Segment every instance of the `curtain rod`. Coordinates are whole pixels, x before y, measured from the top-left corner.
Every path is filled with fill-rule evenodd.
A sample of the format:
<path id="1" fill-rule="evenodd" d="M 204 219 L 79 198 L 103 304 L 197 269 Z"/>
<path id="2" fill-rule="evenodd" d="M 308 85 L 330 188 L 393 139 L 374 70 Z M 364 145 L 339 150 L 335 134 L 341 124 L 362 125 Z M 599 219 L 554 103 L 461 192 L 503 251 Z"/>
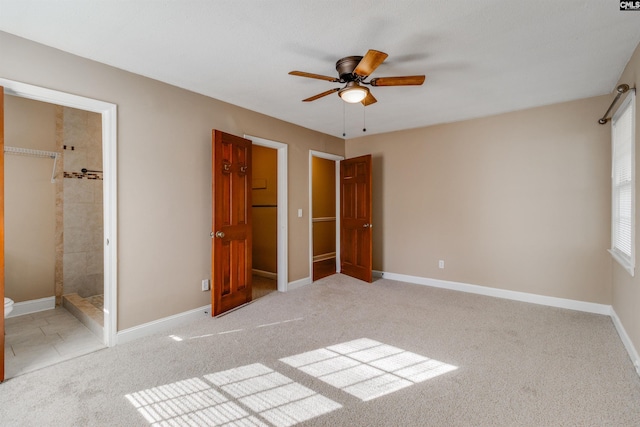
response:
<path id="1" fill-rule="evenodd" d="M 629 85 L 625 84 L 620 84 L 616 89 L 617 93 L 613 101 L 603 116 L 603 117 L 598 120 L 598 123 L 604 125 L 611 119 L 607 117 L 619 99 L 621 95 L 625 93 L 630 90 Z M 635 91 L 635 88 L 631 88 L 631 90 Z"/>

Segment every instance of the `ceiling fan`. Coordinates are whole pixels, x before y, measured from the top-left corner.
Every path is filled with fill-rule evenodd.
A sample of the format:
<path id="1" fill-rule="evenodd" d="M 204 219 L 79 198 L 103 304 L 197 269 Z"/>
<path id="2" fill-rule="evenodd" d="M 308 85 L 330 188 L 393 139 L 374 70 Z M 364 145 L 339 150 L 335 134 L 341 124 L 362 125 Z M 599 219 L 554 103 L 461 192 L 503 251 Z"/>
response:
<path id="1" fill-rule="evenodd" d="M 366 80 L 375 70 L 387 58 L 388 54 L 375 50 L 369 50 L 364 57 L 360 56 L 350 56 L 340 59 L 336 63 L 336 69 L 338 73 L 338 78 L 299 71 L 292 71 L 288 74 L 304 77 L 317 79 L 346 84 L 343 88 L 334 88 L 303 100 L 303 102 L 310 102 L 331 94 L 337 92 L 343 101 L 350 103 L 361 103 L 365 106 L 371 105 L 377 101 L 368 88 L 361 85 L 382 86 L 395 86 L 422 85 L 425 79 L 425 75 L 374 78 L 368 81 Z"/>

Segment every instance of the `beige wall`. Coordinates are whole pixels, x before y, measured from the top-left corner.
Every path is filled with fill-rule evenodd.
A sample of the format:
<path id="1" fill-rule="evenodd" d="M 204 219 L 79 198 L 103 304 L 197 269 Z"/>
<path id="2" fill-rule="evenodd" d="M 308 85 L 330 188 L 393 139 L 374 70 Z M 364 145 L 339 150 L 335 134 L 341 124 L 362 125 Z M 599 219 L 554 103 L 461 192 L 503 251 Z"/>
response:
<path id="1" fill-rule="evenodd" d="M 307 278 L 309 273 L 308 247 L 309 149 L 344 155 L 344 141 L 178 88 L 69 54 L 4 33 L 0 32 L 0 77 L 113 103 L 118 106 L 118 331 L 199 307 L 210 303 L 210 292 L 201 292 L 201 279 L 210 278 L 211 178 L 211 129 L 216 128 L 235 135 L 249 134 L 288 144 L 289 200 L 289 281 Z M 297 208 L 304 208 L 304 218 L 297 218 Z"/>
<path id="2" fill-rule="evenodd" d="M 253 268 L 264 272 L 277 273 L 277 150 L 263 146 L 253 145 L 252 151 L 253 179 L 252 200 L 253 260 Z"/>
<path id="3" fill-rule="evenodd" d="M 50 159 L 13 155 L 5 155 L 5 295 L 17 302 L 54 296 L 55 284 L 55 184 L 51 182 L 54 161 Z M 5 95 L 5 145 L 16 147 L 47 151 L 56 151 L 56 107 L 51 104 Z"/>
<path id="4" fill-rule="evenodd" d="M 635 277 L 631 277 L 627 271 L 614 261 L 613 274 L 613 308 L 620 319 L 636 350 L 640 352 L 640 272 L 636 264 Z M 640 225 L 640 145 L 640 107 L 636 96 L 636 150 L 635 154 L 636 172 L 636 216 L 635 220 L 636 228 L 635 238 L 636 260 L 640 259 L 638 252 L 640 248 L 640 233 L 637 229 Z M 640 87 L 640 45 L 639 45 L 626 67 L 618 83 L 625 83 L 632 87 Z M 606 125 L 607 130 L 610 131 L 610 125 Z M 613 95 L 609 99 L 613 99 Z"/>
<path id="5" fill-rule="evenodd" d="M 606 251 L 610 240 L 610 131 L 596 122 L 606 109 L 611 98 L 604 96 L 473 120 L 367 137 L 347 141 L 346 156 L 351 157 L 371 153 L 373 157 L 373 179 L 374 269 L 396 273 L 605 304 L 611 304 L 611 278 L 612 260 Z M 445 260 L 445 269 L 438 269 L 438 260 Z"/>
<path id="6" fill-rule="evenodd" d="M 610 244 L 610 127 L 596 124 L 612 97 L 605 96 L 469 121 L 349 140 L 346 144 L 348 157 L 371 153 L 374 157 L 374 269 L 614 305 L 637 348 L 640 344 L 640 284 L 612 262 L 606 251 Z M 0 77 L 118 104 L 118 217 L 119 223 L 118 330 L 130 327 L 208 304 L 211 295 L 200 291 L 200 279 L 210 277 L 210 225 L 211 221 L 210 148 L 212 127 L 238 135 L 249 134 L 289 144 L 289 282 L 308 277 L 308 150 L 344 155 L 343 141 L 256 113 L 69 54 L 0 32 Z M 621 80 L 631 84 L 638 82 L 639 56 L 637 51 Z M 439 258 L 447 261 L 444 271 L 437 268 Z M 297 218 L 297 208 L 304 208 L 304 218 Z"/>
<path id="7" fill-rule="evenodd" d="M 336 161 L 323 158 L 312 156 L 312 179 L 313 183 L 312 187 L 313 207 L 313 218 L 328 217 L 332 217 L 336 216 L 336 185 L 335 181 L 336 165 Z"/>

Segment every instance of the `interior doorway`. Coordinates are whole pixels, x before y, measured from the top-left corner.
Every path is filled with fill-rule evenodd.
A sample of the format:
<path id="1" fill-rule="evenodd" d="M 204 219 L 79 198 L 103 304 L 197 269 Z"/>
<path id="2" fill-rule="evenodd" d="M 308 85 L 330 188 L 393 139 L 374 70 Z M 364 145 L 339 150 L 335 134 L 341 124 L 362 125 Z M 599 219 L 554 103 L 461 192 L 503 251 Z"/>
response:
<path id="1" fill-rule="evenodd" d="M 103 345 L 112 346 L 116 344 L 116 334 L 117 308 L 116 304 L 117 282 L 117 224 L 116 185 L 117 181 L 116 170 L 116 124 L 117 110 L 116 105 L 92 99 L 56 91 L 5 79 L 0 79 L 0 86 L 4 87 L 5 94 L 75 109 L 98 113 L 100 117 L 101 127 L 100 131 L 102 143 L 102 171 L 104 175 L 101 188 L 103 204 L 102 211 L 102 232 L 100 239 L 103 251 L 102 257 L 103 275 L 102 281 L 104 290 L 103 303 Z M 0 292 L 4 298 L 5 289 L 3 285 Z"/>
<path id="2" fill-rule="evenodd" d="M 253 144 L 252 149 L 252 223 L 252 281 L 252 299 L 260 298 L 273 291 L 277 291 L 277 215 L 278 211 L 277 188 L 277 149 Z"/>
<path id="3" fill-rule="evenodd" d="M 310 204 L 309 208 L 310 216 L 310 277 L 315 281 L 340 271 L 340 218 L 337 214 L 340 204 L 339 176 L 340 170 L 340 162 L 344 157 L 310 150 L 310 161 L 309 165 L 310 173 Z"/>
<path id="4" fill-rule="evenodd" d="M 243 137 L 252 141 L 253 171 L 252 195 L 254 231 L 252 255 L 259 251 L 269 251 L 259 255 L 261 261 L 256 265 L 254 256 L 254 276 L 257 280 L 254 285 L 261 286 L 262 278 L 269 280 L 275 279 L 276 287 L 279 292 L 286 292 L 288 287 L 288 145 L 283 143 L 245 134 Z M 273 285 L 266 281 L 265 287 Z M 265 240 L 258 242 L 258 238 Z M 275 174 L 273 169 L 275 165 Z"/>
<path id="5" fill-rule="evenodd" d="M 102 340 L 103 324 L 102 304 L 104 292 L 102 231 L 103 225 L 101 116 L 93 112 L 7 95 L 5 99 L 5 212 L 5 295 L 15 302 L 12 316 L 63 306 Z"/>

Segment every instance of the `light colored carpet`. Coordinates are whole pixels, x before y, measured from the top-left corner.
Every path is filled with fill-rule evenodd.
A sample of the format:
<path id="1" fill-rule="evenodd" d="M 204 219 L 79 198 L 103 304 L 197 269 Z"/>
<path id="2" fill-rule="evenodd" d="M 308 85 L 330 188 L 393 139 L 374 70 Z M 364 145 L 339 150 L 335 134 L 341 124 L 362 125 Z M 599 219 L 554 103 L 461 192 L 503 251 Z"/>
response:
<path id="1" fill-rule="evenodd" d="M 277 281 L 274 279 L 267 278 L 254 274 L 252 278 L 252 301 L 263 297 L 272 292 L 277 291 Z"/>
<path id="2" fill-rule="evenodd" d="M 241 309 L 216 319 L 205 317 L 168 332 L 104 350 L 6 381 L 0 387 L 0 424 L 4 426 L 129 426 L 160 425 L 213 425 L 217 421 L 232 421 L 227 425 L 384 426 L 640 426 L 640 381 L 609 317 L 383 280 L 368 284 L 336 274 L 289 293 L 272 293 Z"/>

